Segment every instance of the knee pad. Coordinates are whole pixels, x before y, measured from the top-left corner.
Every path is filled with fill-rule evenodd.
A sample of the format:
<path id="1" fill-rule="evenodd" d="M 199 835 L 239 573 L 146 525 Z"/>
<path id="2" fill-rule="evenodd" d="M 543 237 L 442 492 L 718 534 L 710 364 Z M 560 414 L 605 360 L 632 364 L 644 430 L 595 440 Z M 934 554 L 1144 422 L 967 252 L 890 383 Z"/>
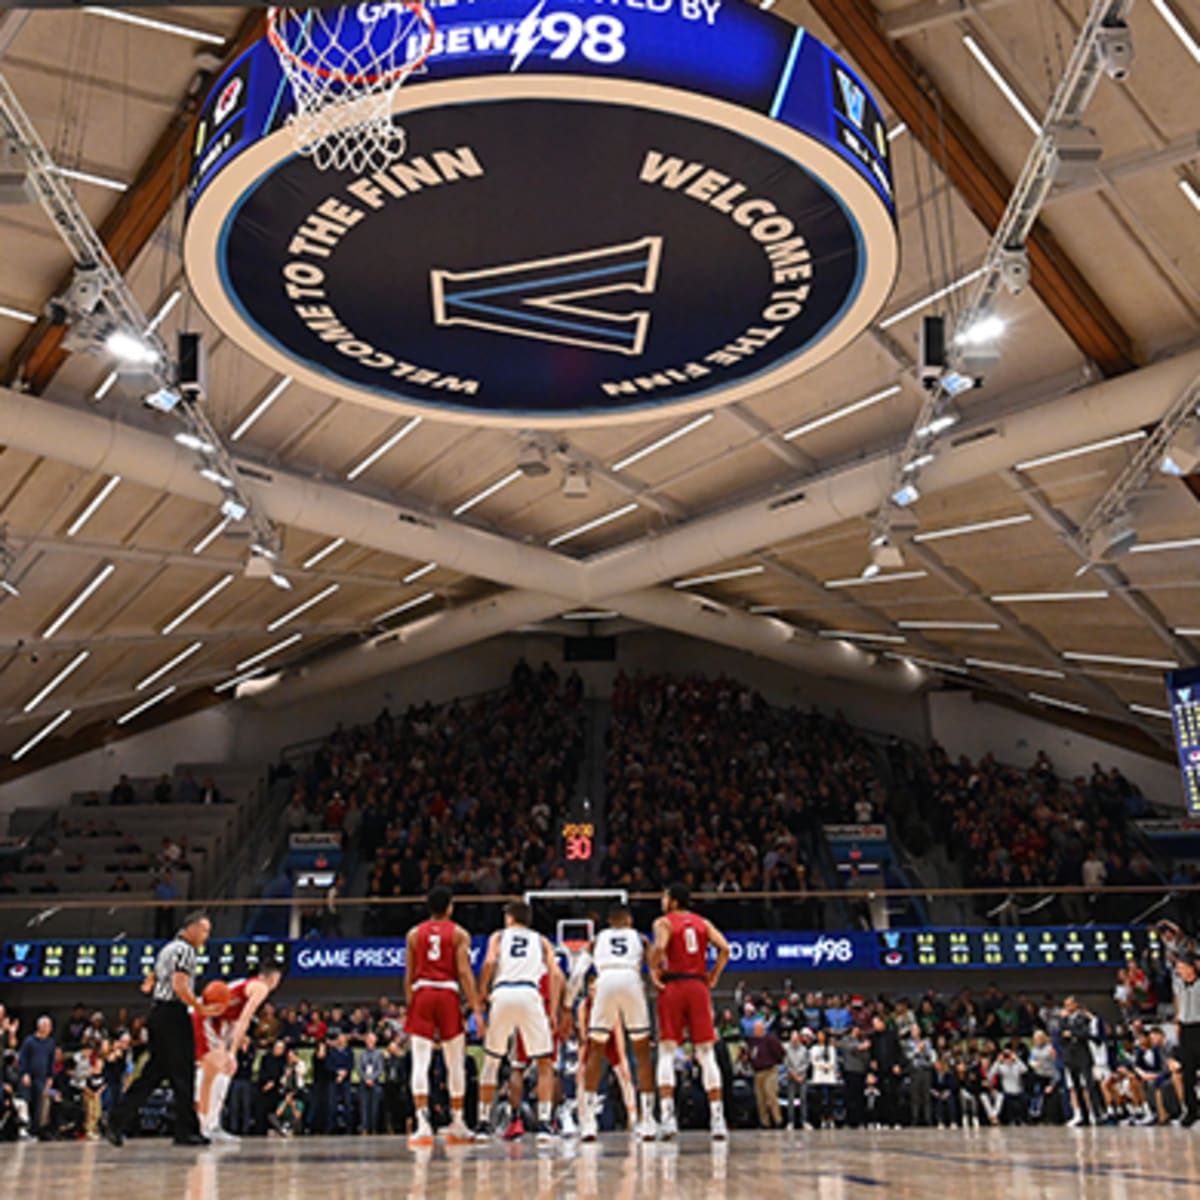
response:
<path id="1" fill-rule="evenodd" d="M 429 1071 L 432 1053 L 432 1044 L 427 1038 L 415 1036 L 412 1039 L 412 1090 L 415 1095 L 428 1096 L 428 1089 Z"/>
<path id="2" fill-rule="evenodd" d="M 722 1086 L 722 1082 L 719 1068 L 717 1064 L 713 1046 L 710 1044 L 697 1048 L 696 1053 L 697 1060 L 700 1066 L 703 1085 L 706 1091 L 719 1090 Z"/>
<path id="3" fill-rule="evenodd" d="M 464 1096 L 465 1088 L 464 1037 L 460 1035 L 443 1045 L 443 1055 L 446 1063 L 448 1091 L 452 1098 L 458 1098 Z"/>
<path id="4" fill-rule="evenodd" d="M 664 1042 L 659 1044 L 656 1074 L 657 1085 L 661 1088 L 673 1088 L 675 1084 L 674 1060 L 676 1045 L 672 1042 Z"/>
<path id="5" fill-rule="evenodd" d="M 500 1060 L 489 1054 L 485 1056 L 483 1067 L 480 1076 L 480 1082 L 481 1086 L 486 1086 L 495 1087 L 498 1077 Z"/>

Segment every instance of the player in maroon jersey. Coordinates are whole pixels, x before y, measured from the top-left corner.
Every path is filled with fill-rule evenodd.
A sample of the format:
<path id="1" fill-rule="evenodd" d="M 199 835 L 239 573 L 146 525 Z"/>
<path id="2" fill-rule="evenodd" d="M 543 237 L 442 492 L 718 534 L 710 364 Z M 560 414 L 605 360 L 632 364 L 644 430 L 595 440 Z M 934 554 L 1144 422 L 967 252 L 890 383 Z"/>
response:
<path id="1" fill-rule="evenodd" d="M 233 981 L 229 986 L 230 998 L 220 1016 L 203 1016 L 198 1012 L 192 1013 L 197 1068 L 196 1105 L 201 1132 L 213 1141 L 236 1143 L 239 1139 L 222 1129 L 220 1121 L 226 1095 L 236 1071 L 238 1053 L 247 1038 L 251 1022 L 263 1003 L 280 982 L 283 974 L 282 966 L 272 963 L 264 966 L 256 976 Z"/>
<path id="2" fill-rule="evenodd" d="M 409 1143 L 414 1146 L 432 1146 L 434 1134 L 428 1108 L 429 1071 L 434 1041 L 440 1041 L 445 1062 L 453 1118 L 445 1134 L 449 1144 L 467 1144 L 474 1140 L 463 1119 L 465 1084 L 465 1034 L 459 988 L 476 1016 L 482 1034 L 483 1014 L 470 961 L 470 934 L 451 919 L 454 901 L 448 888 L 434 887 L 426 897 L 430 918 L 413 927 L 407 935 L 405 991 L 408 1009 L 406 1029 L 412 1040 L 412 1087 L 418 1123 Z"/>
<path id="3" fill-rule="evenodd" d="M 657 1074 L 661 1113 L 660 1136 L 670 1140 L 677 1131 L 674 1109 L 674 1054 L 687 1034 L 693 1044 L 710 1106 L 712 1138 L 723 1141 L 728 1135 L 723 1110 L 721 1078 L 713 1047 L 716 1041 L 711 995 L 730 957 L 728 941 L 712 923 L 689 910 L 691 891 L 684 883 L 672 883 L 662 895 L 663 915 L 655 920 L 649 966 L 655 985 L 660 989 L 658 1000 L 659 1044 Z M 708 967 L 708 951 L 710 944 L 717 951 L 714 966 Z"/>

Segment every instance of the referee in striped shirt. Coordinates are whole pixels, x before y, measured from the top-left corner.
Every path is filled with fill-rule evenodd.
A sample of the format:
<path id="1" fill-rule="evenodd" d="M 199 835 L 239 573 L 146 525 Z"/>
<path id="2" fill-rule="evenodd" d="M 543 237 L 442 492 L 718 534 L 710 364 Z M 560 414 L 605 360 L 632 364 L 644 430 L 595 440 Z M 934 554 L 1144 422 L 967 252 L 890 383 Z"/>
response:
<path id="1" fill-rule="evenodd" d="M 148 1022 L 150 1055 L 138 1077 L 109 1115 L 105 1131 L 112 1145 L 122 1146 L 126 1129 L 163 1078 L 168 1080 L 175 1098 L 175 1145 L 204 1146 L 210 1141 L 200 1133 L 194 1099 L 195 1046 L 190 1010 L 196 1009 L 203 1015 L 217 1015 L 221 1006 L 205 1006 L 193 993 L 198 951 L 205 946 L 212 928 L 207 914 L 198 911 L 189 914 L 176 937 L 161 949 L 155 961 L 154 974 L 147 979 L 154 1000 Z"/>

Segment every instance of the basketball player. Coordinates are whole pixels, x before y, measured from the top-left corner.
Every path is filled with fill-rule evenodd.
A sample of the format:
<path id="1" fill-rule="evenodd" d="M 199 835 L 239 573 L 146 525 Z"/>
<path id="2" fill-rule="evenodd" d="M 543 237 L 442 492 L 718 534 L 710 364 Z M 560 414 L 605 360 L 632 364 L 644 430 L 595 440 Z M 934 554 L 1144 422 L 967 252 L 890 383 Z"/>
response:
<path id="1" fill-rule="evenodd" d="M 712 923 L 689 910 L 691 891 L 684 883 L 672 883 L 661 897 L 664 915 L 656 919 L 653 929 L 654 941 L 650 953 L 650 970 L 660 991 L 658 999 L 659 1041 L 657 1072 L 660 1099 L 661 1137 L 667 1141 L 678 1133 L 674 1109 L 674 1055 L 686 1032 L 694 1047 L 710 1107 L 712 1140 L 723 1141 L 728 1135 L 723 1109 L 721 1078 L 714 1051 L 716 1036 L 712 1013 L 711 995 L 730 957 L 728 941 Z M 713 945 L 718 953 L 711 971 L 707 965 L 708 946 Z"/>
<path id="2" fill-rule="evenodd" d="M 544 1145 L 555 1138 L 551 1123 L 555 1080 L 553 1068 L 554 1042 L 551 1023 L 538 988 L 543 975 L 549 976 L 551 1015 L 560 1011 L 563 979 L 549 940 L 530 929 L 531 909 L 524 901 L 510 901 L 504 908 L 505 927 L 491 935 L 480 979 L 480 992 L 491 997 L 484 1047 L 486 1057 L 480 1080 L 480 1119 L 475 1138 L 482 1140 L 492 1137 L 489 1115 L 495 1094 L 500 1062 L 505 1056 L 512 1034 L 520 1033 L 526 1052 L 537 1065 L 537 1140 Z"/>
<path id="3" fill-rule="evenodd" d="M 407 1011 L 406 1029 L 412 1040 L 412 1087 L 418 1123 L 409 1143 L 413 1147 L 433 1146 L 434 1134 L 428 1106 L 429 1076 L 434 1041 L 440 1041 L 445 1062 L 453 1118 L 445 1134 L 448 1144 L 465 1144 L 474 1140 L 463 1119 L 465 1087 L 465 1034 L 459 988 L 483 1029 L 482 1009 L 470 963 L 470 934 L 451 919 L 454 901 L 448 888 L 437 886 L 426 897 L 430 918 L 413 927 L 408 933 L 405 984 Z"/>
<path id="4" fill-rule="evenodd" d="M 641 978 L 646 946 L 645 939 L 632 927 L 632 913 L 626 905 L 616 905 L 609 911 L 609 926 L 597 935 L 583 957 L 589 958 L 597 976 L 594 1000 L 590 1003 L 587 1036 L 589 1043 L 586 1056 L 583 1101 L 580 1122 L 581 1141 L 595 1141 L 597 1136 L 596 1119 L 597 1091 L 605 1059 L 601 1051 L 622 1028 L 632 1044 L 637 1062 L 641 1095 L 640 1118 L 635 1131 L 642 1140 L 655 1140 L 657 1133 L 653 1115 L 654 1093 L 654 1073 L 651 1058 L 649 1013 Z M 578 981 L 580 971 L 575 971 L 572 980 Z"/>
<path id="5" fill-rule="evenodd" d="M 619 1023 L 613 1029 L 603 1048 L 603 1054 L 621 1090 L 628 1130 L 633 1133 L 638 1122 L 637 1095 L 630 1070 L 623 1027 Z M 586 994 L 578 1005 L 576 1037 L 579 1048 L 576 1071 L 576 1095 L 582 1116 L 588 1060 L 593 1048 L 599 1053 L 599 1046 L 591 1043 L 588 1034 L 591 1024 L 591 1014 L 595 996 L 597 977 L 593 969 L 588 979 Z"/>
<path id="6" fill-rule="evenodd" d="M 281 982 L 283 971 L 279 964 L 271 963 L 264 966 L 256 976 L 234 981 L 228 985 L 229 998 L 220 1016 L 203 1016 L 198 1012 L 192 1013 L 196 1061 L 196 1108 L 202 1134 L 214 1142 L 236 1144 L 240 1139 L 224 1130 L 220 1122 L 226 1096 L 237 1069 L 237 1054 L 247 1037 L 252 1021 L 263 1003 Z"/>

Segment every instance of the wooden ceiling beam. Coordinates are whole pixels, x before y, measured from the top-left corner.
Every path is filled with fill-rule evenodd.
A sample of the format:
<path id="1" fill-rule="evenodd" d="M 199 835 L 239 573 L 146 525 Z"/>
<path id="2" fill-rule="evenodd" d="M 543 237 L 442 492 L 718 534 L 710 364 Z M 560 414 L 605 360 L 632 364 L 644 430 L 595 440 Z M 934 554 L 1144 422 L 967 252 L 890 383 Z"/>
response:
<path id="1" fill-rule="evenodd" d="M 96 230 L 119 270 L 126 272 L 156 232 L 187 185 L 199 112 L 207 93 L 207 85 L 194 88 L 176 110 L 126 192 L 122 195 Z M 44 317 L 32 327 L 4 369 L 3 381 L 10 386 L 20 381 L 34 394 L 42 393 L 70 354 L 62 346 L 65 327 L 53 325 Z M 262 9 L 250 12 L 232 37 L 217 74 L 265 33 L 265 19 Z M 64 277 L 52 295 L 58 295 L 71 283 L 73 268 Z"/>
<path id="2" fill-rule="evenodd" d="M 1014 188 L 1011 181 L 958 112 L 938 95 L 931 79 L 908 49 L 887 35 L 871 0 L 807 0 L 811 6 L 929 154 L 933 156 L 989 233 L 996 229 Z M 1130 337 L 1045 225 L 1039 221 L 1027 241 L 1033 289 L 1078 347 L 1107 376 L 1119 375 L 1137 365 Z"/>

